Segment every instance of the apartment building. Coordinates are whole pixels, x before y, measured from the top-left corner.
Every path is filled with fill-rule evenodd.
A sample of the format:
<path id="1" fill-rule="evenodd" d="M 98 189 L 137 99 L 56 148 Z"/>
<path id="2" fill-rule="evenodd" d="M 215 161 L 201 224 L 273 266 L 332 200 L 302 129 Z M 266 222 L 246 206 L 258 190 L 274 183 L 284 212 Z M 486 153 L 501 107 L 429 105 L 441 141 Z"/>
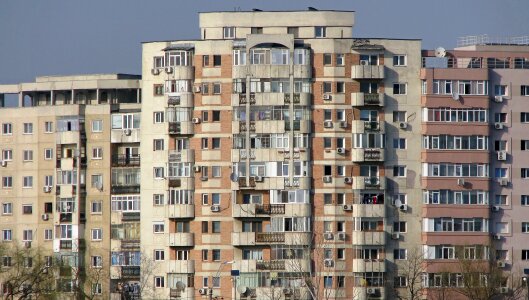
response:
<path id="1" fill-rule="evenodd" d="M 123 146 L 139 142 L 139 134 L 129 133 L 129 126 L 125 116 L 139 110 L 141 97 L 139 76 L 119 74 L 99 74 L 76 76 L 49 76 L 37 77 L 35 82 L 0 86 L 0 122 L 2 127 L 0 135 L 0 147 L 2 152 L 0 174 L 2 181 L 0 200 L 2 207 L 0 222 L 3 246 L 36 251 L 31 258 L 36 260 L 37 254 L 46 257 L 46 266 L 56 266 L 56 290 L 62 293 L 64 298 L 75 297 L 80 293 L 75 287 L 81 287 L 86 293 L 96 297 L 108 298 L 110 288 L 108 279 L 111 260 L 111 251 L 124 251 L 111 240 L 110 223 L 121 223 L 121 217 L 114 216 L 115 201 L 124 193 L 138 195 L 139 191 L 122 191 L 114 181 L 121 183 L 115 173 L 121 169 L 121 165 L 116 165 L 113 155 L 120 154 Z M 2 258 L 2 282 L 9 276 L 8 267 L 22 267 L 14 264 L 15 258 L 7 255 L 16 254 L 8 251 Z M 2 284 L 2 296 L 8 296 L 10 287 Z M 123 122 L 116 122 L 116 118 L 123 115 Z M 30 261 L 25 267 L 32 267 Z"/>
<path id="2" fill-rule="evenodd" d="M 420 40 L 352 39 L 354 14 L 347 11 L 309 11 L 264 12 L 213 12 L 200 14 L 200 40 L 147 42 L 143 44 L 141 162 L 142 187 L 141 249 L 156 264 L 147 281 L 153 286 L 143 294 L 160 298 L 198 298 L 229 297 L 243 299 L 349 299 L 386 298 L 393 293 L 394 262 L 406 259 L 407 248 L 420 243 L 421 188 L 420 183 L 420 141 Z"/>
<path id="3" fill-rule="evenodd" d="M 524 129 L 529 66 L 529 47 L 512 42 L 506 45 L 474 39 L 461 39 L 462 45 L 454 50 L 423 51 L 424 67 L 421 71 L 422 89 L 422 132 L 423 136 L 422 169 L 423 204 L 422 222 L 423 228 L 422 241 L 428 265 L 423 285 L 430 287 L 463 287 L 463 274 L 471 270 L 462 270 L 458 260 L 475 260 L 477 265 L 479 260 L 485 260 L 486 264 L 474 268 L 473 272 L 488 273 L 493 269 L 502 270 L 506 273 L 506 278 L 499 288 L 501 294 L 511 294 L 520 288 L 521 280 L 529 274 L 527 245 L 524 236 L 528 224 L 524 216 L 527 196 L 524 180 L 527 176 L 526 171 Z M 495 264 L 491 268 L 487 263 L 491 261 Z"/>

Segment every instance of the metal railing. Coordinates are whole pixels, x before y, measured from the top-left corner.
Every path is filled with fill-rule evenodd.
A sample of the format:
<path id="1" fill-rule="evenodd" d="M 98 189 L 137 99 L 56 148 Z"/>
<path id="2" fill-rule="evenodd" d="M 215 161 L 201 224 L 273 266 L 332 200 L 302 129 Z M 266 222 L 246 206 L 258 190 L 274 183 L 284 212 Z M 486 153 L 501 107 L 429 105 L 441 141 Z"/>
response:
<path id="1" fill-rule="evenodd" d="M 140 156 L 138 155 L 134 155 L 132 156 L 124 154 L 115 154 L 113 155 L 112 156 L 112 163 L 113 167 L 126 166 L 140 166 Z"/>
<path id="2" fill-rule="evenodd" d="M 263 243 L 284 243 L 285 241 L 285 235 L 284 233 L 270 232 L 259 232 L 257 233 L 256 234 L 256 242 Z"/>
<path id="3" fill-rule="evenodd" d="M 263 260 L 261 261 L 257 261 L 256 264 L 256 269 L 259 270 L 284 270 L 285 268 L 285 261 L 283 260 L 271 260 L 267 261 Z"/>
<path id="4" fill-rule="evenodd" d="M 269 214 L 267 215 L 276 214 L 285 214 L 285 205 L 283 204 L 258 204 L 255 209 L 255 213 L 258 214 Z"/>

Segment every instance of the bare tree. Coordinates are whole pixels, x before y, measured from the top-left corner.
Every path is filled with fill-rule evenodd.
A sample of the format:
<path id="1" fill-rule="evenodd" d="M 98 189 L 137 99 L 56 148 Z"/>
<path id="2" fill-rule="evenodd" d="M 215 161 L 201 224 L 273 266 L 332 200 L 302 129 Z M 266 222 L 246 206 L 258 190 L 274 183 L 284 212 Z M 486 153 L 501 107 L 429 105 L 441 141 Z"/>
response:
<path id="1" fill-rule="evenodd" d="M 426 263 L 424 257 L 424 255 L 421 248 L 417 248 L 409 250 L 406 260 L 399 261 L 398 265 L 396 269 L 396 274 L 404 280 L 404 287 L 396 283 L 394 285 L 394 293 L 396 298 L 410 300 L 420 300 L 425 293 L 425 291 L 422 285 L 422 277 L 425 272 Z"/>

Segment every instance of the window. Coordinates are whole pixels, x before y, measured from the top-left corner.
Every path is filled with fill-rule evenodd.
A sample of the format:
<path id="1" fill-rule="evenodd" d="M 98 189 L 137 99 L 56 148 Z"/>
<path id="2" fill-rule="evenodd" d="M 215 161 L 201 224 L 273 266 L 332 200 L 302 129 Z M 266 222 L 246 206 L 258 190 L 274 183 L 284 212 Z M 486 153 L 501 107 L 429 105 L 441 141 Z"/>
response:
<path id="1" fill-rule="evenodd" d="M 326 27 L 320 26 L 316 26 L 315 29 L 315 37 L 318 38 L 325 38 L 326 36 Z"/>
<path id="2" fill-rule="evenodd" d="M 498 233 L 505 234 L 509 233 L 509 223 L 505 222 L 496 222 L 495 224 L 495 228 L 494 232 Z"/>
<path id="3" fill-rule="evenodd" d="M 201 149 L 208 149 L 208 138 L 201 138 Z"/>
<path id="4" fill-rule="evenodd" d="M 333 276 L 324 276 L 324 288 L 329 289 L 331 289 L 333 286 Z"/>
<path id="5" fill-rule="evenodd" d="M 393 167 L 393 176 L 398 177 L 405 177 L 406 175 L 406 166 L 398 165 Z"/>
<path id="6" fill-rule="evenodd" d="M 155 288 L 164 288 L 165 286 L 165 278 L 162 276 L 155 276 L 154 278 L 154 282 Z"/>
<path id="7" fill-rule="evenodd" d="M 164 167 L 155 167 L 153 168 L 154 174 L 154 178 L 157 179 L 163 179 L 164 177 Z"/>
<path id="8" fill-rule="evenodd" d="M 2 150 L 2 160 L 7 161 L 12 161 L 13 157 L 13 153 L 12 149 L 6 149 Z"/>
<path id="9" fill-rule="evenodd" d="M 153 142 L 153 150 L 156 151 L 163 151 L 164 149 L 164 140 L 162 139 L 154 139 Z"/>
<path id="10" fill-rule="evenodd" d="M 324 121 L 332 121 L 332 110 L 328 109 L 324 109 Z"/>
<path id="11" fill-rule="evenodd" d="M 404 111 L 393 111 L 393 122 L 406 122 L 406 112 Z"/>
<path id="12" fill-rule="evenodd" d="M 23 126 L 23 134 L 33 134 L 33 123 L 24 123 Z"/>
<path id="13" fill-rule="evenodd" d="M 324 137 L 323 140 L 323 144 L 324 148 L 331 148 L 331 146 L 332 138 L 328 137 Z"/>
<path id="14" fill-rule="evenodd" d="M 407 62 L 406 61 L 406 55 L 394 55 L 393 58 L 393 65 L 396 66 L 406 66 Z"/>
<path id="15" fill-rule="evenodd" d="M 4 176 L 6 177 L 2 177 L 2 187 L 5 188 L 12 188 L 13 184 L 13 180 L 11 176 Z"/>
<path id="16" fill-rule="evenodd" d="M 164 250 L 154 250 L 154 260 L 157 261 L 161 261 L 165 260 L 165 254 Z"/>
<path id="17" fill-rule="evenodd" d="M 324 199 L 324 204 L 327 205 L 331 205 L 333 204 L 332 199 L 332 194 L 328 193 L 326 193 L 323 195 Z"/>
<path id="18" fill-rule="evenodd" d="M 98 200 L 100 201 L 92 201 L 91 204 L 91 213 L 94 214 L 101 214 L 102 212 L 102 201 Z"/>
<path id="19" fill-rule="evenodd" d="M 521 259 L 524 260 L 529 260 L 529 250 L 525 249 L 521 251 Z"/>
<path id="20" fill-rule="evenodd" d="M 221 231 L 221 225 L 220 221 L 213 221 L 211 222 L 212 224 L 212 233 L 220 233 Z"/>
<path id="21" fill-rule="evenodd" d="M 394 249 L 394 259 L 397 260 L 406 260 L 407 258 L 407 249 Z"/>
<path id="22" fill-rule="evenodd" d="M 12 214 L 12 203 L 3 203 L 2 206 L 2 214 L 6 215 L 8 214 Z"/>
<path id="23" fill-rule="evenodd" d="M 212 205 L 220 205 L 221 201 L 221 195 L 218 193 L 212 193 Z"/>
<path id="24" fill-rule="evenodd" d="M 212 177 L 216 178 L 220 178 L 221 176 L 221 167 L 219 166 L 212 166 Z"/>
<path id="25" fill-rule="evenodd" d="M 331 65 L 332 63 L 332 54 L 330 53 L 324 53 L 323 56 L 323 64 L 326 65 Z"/>
<path id="26" fill-rule="evenodd" d="M 53 159 L 53 149 L 51 148 L 48 148 L 44 149 L 44 158 L 45 160 L 49 160 Z"/>
<path id="27" fill-rule="evenodd" d="M 495 168 L 495 178 L 507 178 L 507 168 Z"/>
<path id="28" fill-rule="evenodd" d="M 529 177 L 529 168 L 521 168 L 521 178 L 525 179 Z"/>
<path id="29" fill-rule="evenodd" d="M 495 195 L 495 198 L 494 205 L 507 205 L 508 203 L 508 199 L 507 195 Z"/>
<path id="30" fill-rule="evenodd" d="M 44 240 L 48 240 L 48 241 L 53 239 L 53 230 L 51 229 L 45 229 L 44 232 Z"/>
<path id="31" fill-rule="evenodd" d="M 339 148 L 344 148 L 345 146 L 345 138 L 336 138 L 336 147 Z"/>
<path id="32" fill-rule="evenodd" d="M 164 223 L 160 222 L 158 223 L 154 223 L 153 226 L 153 232 L 156 233 L 164 233 L 165 229 L 164 228 Z"/>
<path id="33" fill-rule="evenodd" d="M 507 141 L 503 140 L 496 140 L 494 143 L 494 151 L 506 151 L 507 149 Z"/>
<path id="34" fill-rule="evenodd" d="M 32 241 L 33 239 L 33 231 L 31 230 L 23 230 L 23 236 L 22 241 Z"/>
<path id="35" fill-rule="evenodd" d="M 343 248 L 337 248 L 337 259 L 340 260 L 345 260 L 345 249 Z"/>
<path id="36" fill-rule="evenodd" d="M 521 88 L 521 96 L 529 96 L 529 85 L 522 85 Z"/>
<path id="37" fill-rule="evenodd" d="M 201 114 L 202 118 L 202 122 L 208 122 L 209 120 L 209 112 L 207 111 L 202 111 Z"/>
<path id="38" fill-rule="evenodd" d="M 395 138 L 393 141 L 393 147 L 396 149 L 406 149 L 406 139 L 404 138 Z"/>
<path id="39" fill-rule="evenodd" d="M 31 150 L 24 150 L 23 153 L 23 160 L 26 161 L 33 161 L 33 151 Z"/>
<path id="40" fill-rule="evenodd" d="M 212 149 L 220 149 L 220 145 L 221 139 L 219 138 L 212 138 Z"/>
<path id="41" fill-rule="evenodd" d="M 398 222 L 394 222 L 393 227 L 393 232 L 404 233 L 406 232 L 407 223 L 405 221 L 402 221 Z"/>
<path id="42" fill-rule="evenodd" d="M 164 123 L 164 112 L 160 111 L 158 111 L 153 113 L 153 122 L 156 124 Z"/>
<path id="43" fill-rule="evenodd" d="M 212 252 L 212 260 L 215 261 L 220 261 L 221 259 L 221 254 L 220 249 L 213 249 Z"/>
<path id="44" fill-rule="evenodd" d="M 12 230 L 8 229 L 4 229 L 3 231 L 2 229 L 2 235 L 3 241 L 12 241 Z"/>
<path id="45" fill-rule="evenodd" d="M 102 132 L 103 130 L 103 121 L 101 120 L 92 120 L 92 126 L 91 131 L 94 132 Z"/>
<path id="46" fill-rule="evenodd" d="M 344 177 L 346 172 L 346 170 L 345 166 L 341 165 L 337 165 L 336 168 L 336 172 L 338 177 Z"/>
<path id="47" fill-rule="evenodd" d="M 44 205 L 44 213 L 53 213 L 53 203 L 51 202 L 45 202 Z"/>
<path id="48" fill-rule="evenodd" d="M 394 83 L 393 86 L 393 94 L 396 95 L 404 95 L 406 94 L 406 90 L 407 84 L 405 83 Z"/>
<path id="49" fill-rule="evenodd" d="M 494 122 L 505 123 L 507 122 L 507 113 L 495 113 L 494 118 Z"/>
<path id="50" fill-rule="evenodd" d="M 209 203 L 209 195 L 207 194 L 202 194 L 202 205 L 208 205 Z"/>
<path id="51" fill-rule="evenodd" d="M 102 293 L 102 283 L 92 283 L 92 294 L 97 295 L 101 295 Z"/>
<path id="52" fill-rule="evenodd" d="M 520 117 L 520 122 L 523 123 L 529 123 L 529 112 L 521 112 Z"/>
<path id="53" fill-rule="evenodd" d="M 213 83 L 213 94 L 220 94 L 221 92 L 221 83 Z"/>
<path id="54" fill-rule="evenodd" d="M 100 174 L 93 174 L 91 177 L 91 187 L 93 188 L 102 189 L 103 185 L 103 181 L 102 176 L 104 175 Z"/>
<path id="55" fill-rule="evenodd" d="M 30 204 L 26 204 L 28 205 L 22 205 L 22 210 L 23 214 L 32 214 L 32 205 Z"/>
<path id="56" fill-rule="evenodd" d="M 336 65 L 339 66 L 344 66 L 345 64 L 345 55 L 343 54 L 336 54 Z"/>
<path id="57" fill-rule="evenodd" d="M 160 96 L 164 94 L 164 85 L 162 84 L 154 84 L 153 87 L 153 94 L 156 96 Z"/>
<path id="58" fill-rule="evenodd" d="M 521 140 L 521 150 L 524 151 L 529 151 L 529 140 Z"/>
<path id="59" fill-rule="evenodd" d="M 220 115 L 221 117 L 220 111 L 216 110 L 215 110 L 213 111 L 212 112 L 212 121 L 215 122 L 220 122 Z"/>
<path id="60" fill-rule="evenodd" d="M 336 93 L 345 93 L 345 84 L 346 83 L 340 81 L 336 82 Z"/>
<path id="61" fill-rule="evenodd" d="M 287 33 L 290 34 L 294 35 L 294 38 L 297 38 L 299 35 L 299 28 L 297 27 L 287 27 Z"/>
<path id="62" fill-rule="evenodd" d="M 323 87 L 323 93 L 331 93 L 332 91 L 332 82 L 323 82 L 322 89 Z"/>
<path id="63" fill-rule="evenodd" d="M 91 267 L 94 268 L 101 268 L 103 264 L 103 261 L 101 256 L 91 256 Z"/>
<path id="64" fill-rule="evenodd" d="M 91 236 L 93 241 L 103 240 L 102 239 L 102 229 L 100 228 L 95 228 L 91 230 Z"/>
<path id="65" fill-rule="evenodd" d="M 494 87 L 494 91 L 495 95 L 500 96 L 506 96 L 507 94 L 507 86 L 505 85 L 495 85 Z"/>
<path id="66" fill-rule="evenodd" d="M 10 123 L 3 123 L 2 126 L 2 134 L 5 135 L 12 135 L 13 131 L 12 128 L 12 124 Z"/>
<path id="67" fill-rule="evenodd" d="M 529 222 L 522 222 L 521 225 L 522 229 L 521 227 L 521 232 L 524 233 L 529 233 Z"/>
<path id="68" fill-rule="evenodd" d="M 203 249 L 202 252 L 202 259 L 203 261 L 207 261 L 208 259 L 208 251 L 207 249 Z"/>
<path id="69" fill-rule="evenodd" d="M 209 55 L 203 55 L 202 58 L 202 64 L 204 67 L 208 67 L 209 65 Z"/>
<path id="70" fill-rule="evenodd" d="M 153 205 L 155 206 L 159 206 L 164 205 L 164 195 L 162 194 L 154 194 L 153 197 Z"/>
<path id="71" fill-rule="evenodd" d="M 24 176 L 23 179 L 23 188 L 32 188 L 33 186 L 33 177 L 31 176 Z"/>
<path id="72" fill-rule="evenodd" d="M 103 151 L 104 150 L 100 147 L 95 147 L 93 148 L 92 149 L 92 159 L 102 159 Z"/>
<path id="73" fill-rule="evenodd" d="M 213 55 L 213 66 L 216 67 L 222 66 L 221 65 L 221 60 L 222 62 L 221 55 Z"/>
<path id="74" fill-rule="evenodd" d="M 44 132 L 47 133 L 52 133 L 53 131 L 53 122 L 47 121 L 44 124 Z"/>
<path id="75" fill-rule="evenodd" d="M 223 30 L 223 38 L 226 39 L 234 39 L 235 37 L 235 27 L 224 27 Z"/>

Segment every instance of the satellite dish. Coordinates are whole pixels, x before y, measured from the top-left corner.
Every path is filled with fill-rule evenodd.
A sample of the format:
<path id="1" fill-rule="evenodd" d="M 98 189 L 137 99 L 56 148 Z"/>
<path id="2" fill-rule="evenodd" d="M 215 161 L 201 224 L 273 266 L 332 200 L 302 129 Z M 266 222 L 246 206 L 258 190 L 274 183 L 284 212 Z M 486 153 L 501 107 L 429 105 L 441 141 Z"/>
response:
<path id="1" fill-rule="evenodd" d="M 459 100 L 460 98 L 460 96 L 458 92 L 456 91 L 455 90 L 452 94 L 453 101 L 454 100 Z"/>
<path id="2" fill-rule="evenodd" d="M 98 190 L 102 190 L 103 188 L 103 183 L 101 182 L 97 182 L 96 187 Z"/>
<path id="3" fill-rule="evenodd" d="M 398 199 L 396 199 L 394 204 L 396 207 L 400 207 L 402 204 L 400 200 Z"/>
<path id="4" fill-rule="evenodd" d="M 176 284 L 176 289 L 180 291 L 184 291 L 186 286 L 183 282 L 179 281 Z"/>
<path id="5" fill-rule="evenodd" d="M 243 294 L 247 292 L 248 289 L 249 288 L 243 285 L 242 285 L 237 287 L 237 291 L 241 294 Z"/>
<path id="6" fill-rule="evenodd" d="M 238 182 L 238 175 L 235 173 L 231 173 L 230 178 L 231 181 L 234 182 Z"/>
<path id="7" fill-rule="evenodd" d="M 446 55 L 446 51 L 443 47 L 439 47 L 435 49 L 435 56 L 438 57 L 445 57 Z"/>

